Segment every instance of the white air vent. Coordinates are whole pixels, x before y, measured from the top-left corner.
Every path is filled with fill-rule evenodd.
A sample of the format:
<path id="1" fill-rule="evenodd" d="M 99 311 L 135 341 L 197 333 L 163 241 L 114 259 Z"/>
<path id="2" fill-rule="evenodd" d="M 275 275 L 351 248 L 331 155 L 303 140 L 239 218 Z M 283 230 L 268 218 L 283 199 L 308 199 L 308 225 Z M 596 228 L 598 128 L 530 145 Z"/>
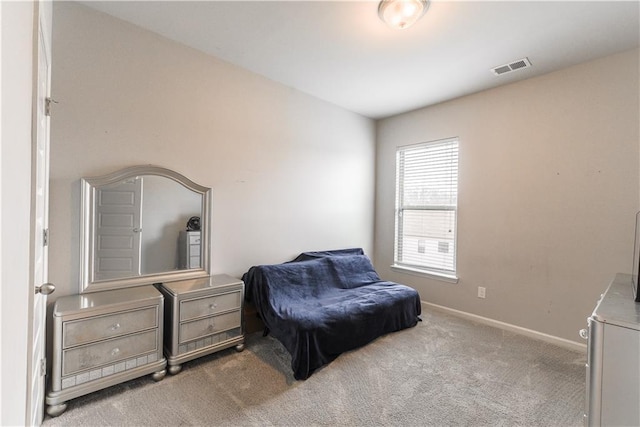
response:
<path id="1" fill-rule="evenodd" d="M 517 60 L 510 63 L 495 67 L 491 71 L 496 75 L 500 75 L 515 71 L 521 69 L 527 68 L 531 66 L 531 63 L 528 58 L 522 58 L 524 59 Z"/>

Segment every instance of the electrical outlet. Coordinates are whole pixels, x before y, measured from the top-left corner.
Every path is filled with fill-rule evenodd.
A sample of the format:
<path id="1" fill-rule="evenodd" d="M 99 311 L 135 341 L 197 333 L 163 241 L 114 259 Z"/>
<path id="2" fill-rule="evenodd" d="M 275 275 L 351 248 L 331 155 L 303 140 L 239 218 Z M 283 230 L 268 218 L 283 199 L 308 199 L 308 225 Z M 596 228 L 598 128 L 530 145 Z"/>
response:
<path id="1" fill-rule="evenodd" d="M 484 287 L 478 287 L 478 298 L 483 298 L 483 300 L 486 296 L 486 288 Z"/>

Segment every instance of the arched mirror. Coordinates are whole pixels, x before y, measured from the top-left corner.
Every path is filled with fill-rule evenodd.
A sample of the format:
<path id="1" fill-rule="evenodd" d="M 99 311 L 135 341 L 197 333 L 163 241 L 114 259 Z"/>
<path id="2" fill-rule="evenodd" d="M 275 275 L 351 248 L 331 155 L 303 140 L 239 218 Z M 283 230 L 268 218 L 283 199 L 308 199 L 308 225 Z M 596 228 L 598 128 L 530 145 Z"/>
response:
<path id="1" fill-rule="evenodd" d="M 211 193 L 211 189 L 195 183 L 177 172 L 157 166 L 134 166 L 107 175 L 81 179 L 82 190 L 80 292 L 89 292 L 135 286 L 165 281 L 202 277 L 209 275 Z"/>

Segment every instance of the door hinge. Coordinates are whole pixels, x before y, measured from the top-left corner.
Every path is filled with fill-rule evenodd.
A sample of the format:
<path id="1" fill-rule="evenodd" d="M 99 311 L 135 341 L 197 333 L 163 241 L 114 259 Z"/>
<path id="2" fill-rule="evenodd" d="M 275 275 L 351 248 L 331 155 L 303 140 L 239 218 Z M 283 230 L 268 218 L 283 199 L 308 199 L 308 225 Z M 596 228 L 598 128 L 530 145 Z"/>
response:
<path id="1" fill-rule="evenodd" d="M 52 98 L 48 97 L 46 98 L 45 99 L 45 115 L 47 116 L 51 116 L 51 108 L 52 104 L 57 104 L 58 102 Z"/>
<path id="2" fill-rule="evenodd" d="M 44 229 L 43 232 L 43 246 L 48 246 L 49 237 L 49 233 L 48 229 Z"/>
<path id="3" fill-rule="evenodd" d="M 46 358 L 44 358 L 40 360 L 40 376 L 45 376 L 46 372 Z"/>

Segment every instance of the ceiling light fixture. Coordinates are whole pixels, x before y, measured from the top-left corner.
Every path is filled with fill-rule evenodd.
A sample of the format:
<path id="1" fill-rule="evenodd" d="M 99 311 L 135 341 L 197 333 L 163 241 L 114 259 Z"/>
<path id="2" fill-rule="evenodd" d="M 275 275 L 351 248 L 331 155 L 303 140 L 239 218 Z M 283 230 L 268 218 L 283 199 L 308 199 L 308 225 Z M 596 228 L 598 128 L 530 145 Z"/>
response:
<path id="1" fill-rule="evenodd" d="M 383 0 L 379 2 L 378 11 L 379 16 L 386 24 L 395 29 L 405 29 L 411 26 L 421 18 L 427 10 L 430 4 L 429 0 Z"/>

